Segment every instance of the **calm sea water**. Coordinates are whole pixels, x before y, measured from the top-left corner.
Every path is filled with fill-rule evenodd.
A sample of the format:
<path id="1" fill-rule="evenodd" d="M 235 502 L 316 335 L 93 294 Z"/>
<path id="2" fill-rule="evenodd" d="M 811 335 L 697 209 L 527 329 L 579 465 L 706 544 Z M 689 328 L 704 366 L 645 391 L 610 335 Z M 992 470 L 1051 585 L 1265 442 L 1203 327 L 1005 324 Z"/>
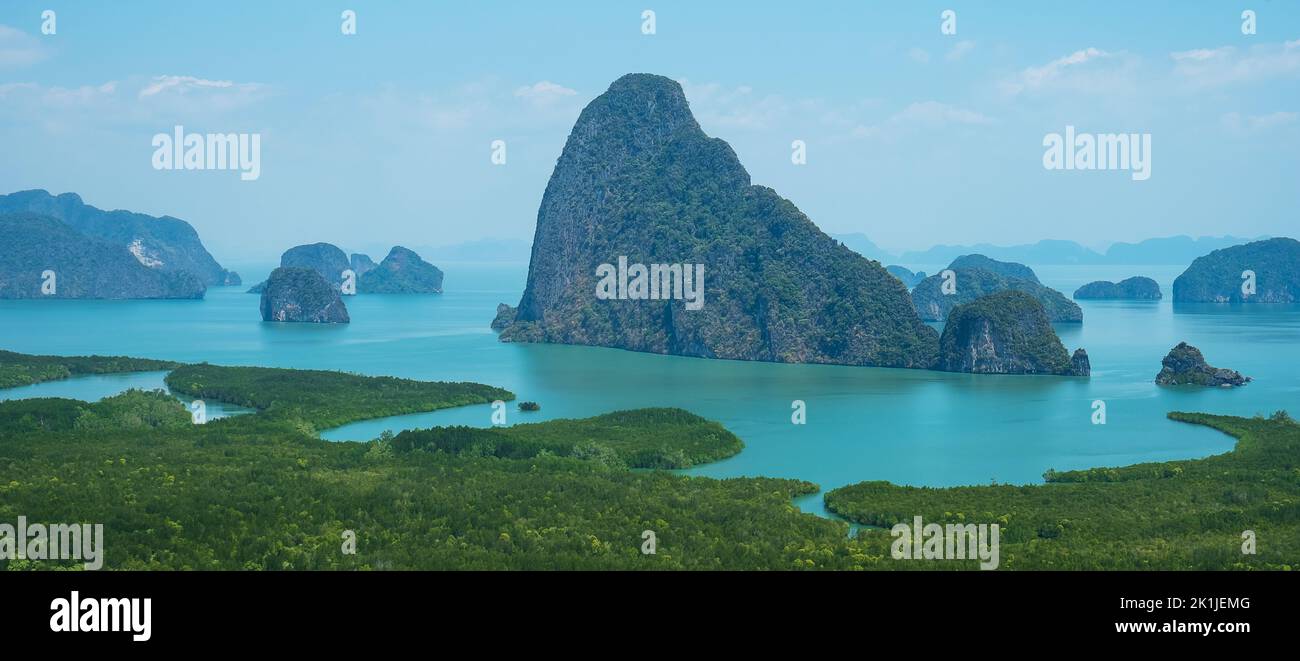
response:
<path id="1" fill-rule="evenodd" d="M 827 489 L 867 479 L 933 486 L 990 483 L 1037 483 L 1047 468 L 1070 469 L 1206 456 L 1230 450 L 1233 440 L 1215 431 L 1166 420 L 1171 409 L 1249 415 L 1286 408 L 1300 414 L 1300 306 L 1175 306 L 1170 302 L 1082 302 L 1086 323 L 1056 327 L 1068 349 L 1085 346 L 1093 363 L 1092 379 L 962 375 L 909 370 L 715 361 L 593 348 L 499 343 L 488 325 L 499 302 L 517 303 L 526 278 L 527 265 L 447 264 L 446 294 L 421 296 L 365 295 L 346 299 L 353 323 L 342 326 L 261 323 L 257 297 L 239 288 L 211 288 L 203 301 L 0 301 L 0 348 L 29 353 L 116 354 L 221 364 L 327 369 L 434 380 L 470 380 L 500 386 L 543 406 L 536 414 L 509 410 L 510 423 L 595 415 L 616 409 L 675 405 L 719 421 L 746 441 L 739 456 L 685 472 L 718 477 L 763 475 L 807 479 Z M 1152 382 L 1165 352 L 1182 339 L 1201 348 L 1211 364 L 1238 369 L 1256 380 L 1241 389 L 1159 388 Z M 161 373 L 86 377 L 0 392 L 0 397 L 59 396 L 95 400 L 131 387 L 162 387 Z M 488 426 L 491 407 L 477 406 L 352 424 L 324 433 L 330 440 L 374 438 L 383 430 L 454 424 Z M 1043 282 L 1067 294 L 1087 281 L 1147 275 L 1159 281 L 1167 298 L 1181 267 L 1035 267 Z M 806 401 L 807 425 L 791 425 L 791 401 Z M 1093 400 L 1107 403 L 1107 424 L 1091 424 Z M 268 267 L 240 269 L 252 284 L 267 275 Z M 798 502 L 807 511 L 823 513 L 820 495 Z M 209 402 L 210 417 L 237 412 Z M 932 273 L 942 267 L 916 265 Z"/>

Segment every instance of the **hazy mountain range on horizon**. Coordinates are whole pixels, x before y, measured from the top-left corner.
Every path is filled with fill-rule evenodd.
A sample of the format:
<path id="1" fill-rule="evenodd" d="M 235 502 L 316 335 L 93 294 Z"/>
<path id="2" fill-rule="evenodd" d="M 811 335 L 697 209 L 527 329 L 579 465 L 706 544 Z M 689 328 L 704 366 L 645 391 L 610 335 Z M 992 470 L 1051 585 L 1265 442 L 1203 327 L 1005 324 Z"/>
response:
<path id="1" fill-rule="evenodd" d="M 856 252 L 885 264 L 922 265 L 945 264 L 962 255 L 981 254 L 998 260 L 1025 263 L 1061 265 L 1075 264 L 1084 265 L 1106 264 L 1145 265 L 1186 265 L 1195 259 L 1216 250 L 1268 238 L 1267 236 L 1248 238 L 1231 236 L 1194 238 L 1182 235 L 1146 239 L 1136 243 L 1118 242 L 1110 245 L 1105 252 L 1099 252 L 1070 240 L 1042 240 L 1032 243 L 1009 246 L 999 246 L 990 244 L 958 245 L 939 244 L 925 250 L 904 252 L 896 254 L 881 248 L 862 233 L 833 233 L 829 235 Z"/>
<path id="2" fill-rule="evenodd" d="M 1083 265 L 1121 264 L 1142 265 L 1184 265 L 1215 250 L 1269 238 L 1264 236 L 1250 238 L 1227 235 L 1220 237 L 1178 235 L 1145 239 L 1136 243 L 1122 242 L 1113 243 L 1102 253 L 1074 241 L 1045 239 L 1032 243 L 1004 246 L 988 244 L 958 245 L 939 244 L 924 250 L 912 250 L 895 253 L 879 247 L 865 233 L 827 233 L 854 251 L 885 264 L 914 264 L 921 265 L 946 264 L 963 255 L 980 254 L 1003 261 L 1058 265 L 1078 264 Z M 427 258 L 447 262 L 506 262 L 527 263 L 531 252 L 531 241 L 519 239 L 484 238 L 467 242 L 438 246 L 418 245 L 414 249 Z"/>

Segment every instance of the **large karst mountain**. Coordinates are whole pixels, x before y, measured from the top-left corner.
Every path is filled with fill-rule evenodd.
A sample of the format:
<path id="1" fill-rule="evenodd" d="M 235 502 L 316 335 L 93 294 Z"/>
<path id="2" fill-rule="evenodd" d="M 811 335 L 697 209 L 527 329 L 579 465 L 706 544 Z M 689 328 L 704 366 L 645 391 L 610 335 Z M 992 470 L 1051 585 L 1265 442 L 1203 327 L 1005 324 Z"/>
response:
<path id="1" fill-rule="evenodd" d="M 631 74 L 620 78 L 583 110 L 557 163 L 540 205 L 527 285 L 515 318 L 503 331 L 502 340 L 584 344 L 699 357 L 927 368 L 937 361 L 939 335 L 917 317 L 905 286 L 878 263 L 862 257 L 820 231 L 796 206 L 767 187 L 751 185 L 749 175 L 727 142 L 706 136 L 694 119 L 680 85 L 659 75 Z M 630 264 L 703 264 L 705 304 L 698 310 L 687 309 L 684 300 L 609 300 L 596 297 L 599 265 L 618 263 L 621 256 Z"/>

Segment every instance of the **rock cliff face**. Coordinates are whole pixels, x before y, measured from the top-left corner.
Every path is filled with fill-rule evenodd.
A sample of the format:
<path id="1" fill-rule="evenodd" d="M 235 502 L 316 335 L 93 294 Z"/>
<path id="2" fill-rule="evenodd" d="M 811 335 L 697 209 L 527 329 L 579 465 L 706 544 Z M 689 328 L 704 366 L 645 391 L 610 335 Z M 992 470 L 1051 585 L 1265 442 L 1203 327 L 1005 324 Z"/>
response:
<path id="1" fill-rule="evenodd" d="M 1293 303 L 1300 300 L 1300 242 L 1290 238 L 1275 238 L 1217 250 L 1198 258 L 1173 283 L 1173 301 L 1178 302 L 1253 303 Z M 1254 273 L 1254 290 L 1251 294 L 1242 286 L 1248 281 L 1243 275 L 1247 270 Z"/>
<path id="2" fill-rule="evenodd" d="M 141 265 L 168 273 L 189 272 L 205 286 L 239 284 L 239 275 L 222 268 L 203 246 L 196 231 L 185 221 L 168 216 L 157 217 L 121 210 L 107 211 L 85 204 L 76 193 L 66 193 L 55 196 L 44 190 L 28 190 L 0 196 L 0 214 L 26 212 L 54 218 L 87 237 L 101 240 L 110 245 L 128 250 Z"/>
<path id="3" fill-rule="evenodd" d="M 1148 277 L 1134 276 L 1123 280 L 1117 283 L 1106 281 L 1095 281 L 1082 286 L 1074 292 L 1073 298 L 1080 300 L 1088 299 L 1159 300 L 1162 296 L 1158 283 Z"/>
<path id="4" fill-rule="evenodd" d="M 505 303 L 499 303 L 496 310 L 496 315 L 490 325 L 493 330 L 503 330 L 512 324 L 516 317 L 517 312 L 516 308 Z"/>
<path id="5" fill-rule="evenodd" d="M 1230 387 L 1243 385 L 1252 379 L 1234 370 L 1213 367 L 1208 365 L 1199 349 L 1181 341 L 1162 361 L 1162 368 L 1156 378 L 1156 383 L 1162 385 L 1193 385 Z"/>
<path id="6" fill-rule="evenodd" d="M 52 217 L 28 213 L 0 213 L 0 299 L 31 298 L 150 299 L 198 299 L 204 297 L 205 285 L 190 272 L 151 268 L 143 264 L 124 246 L 88 236 Z"/>
<path id="7" fill-rule="evenodd" d="M 376 268 L 375 262 L 366 254 L 355 253 L 350 256 L 351 267 L 358 277 L 366 272 Z"/>
<path id="8" fill-rule="evenodd" d="M 994 260 L 981 255 L 967 255 L 955 259 L 949 267 L 955 277 L 955 290 L 950 294 L 944 294 L 944 280 L 942 272 L 924 279 L 912 291 L 912 300 L 920 318 L 927 321 L 944 321 L 953 308 L 996 292 L 1014 290 L 1030 294 L 1042 304 L 1052 322 L 1082 322 L 1082 308 L 1055 290 L 1040 284 L 1034 272 L 1024 265 Z"/>
<path id="9" fill-rule="evenodd" d="M 358 280 L 358 293 L 442 293 L 444 273 L 435 266 L 423 260 L 415 252 L 400 246 L 394 246 L 379 265 L 361 275 Z"/>
<path id="10" fill-rule="evenodd" d="M 561 154 L 541 202 L 526 289 L 515 320 L 501 335 L 501 340 L 584 344 L 679 355 L 753 360 L 914 367 L 932 367 L 937 353 L 937 334 L 914 315 L 904 285 L 885 270 L 825 235 L 790 202 L 766 187 L 754 186 L 728 144 L 705 135 L 692 115 L 680 86 L 669 78 L 634 73 L 620 78 L 583 110 Z M 645 283 L 645 274 L 627 270 L 632 288 L 618 287 L 627 297 L 597 296 L 598 284 L 609 283 L 597 269 L 624 261 L 631 268 L 685 266 L 679 273 L 704 271 L 698 310 L 670 287 L 651 285 L 651 294 L 636 283 Z"/>
<path id="11" fill-rule="evenodd" d="M 314 269 L 301 267 L 281 267 L 273 271 L 263 287 L 260 305 L 263 321 L 327 323 L 350 323 L 350 317 L 337 289 Z"/>
<path id="12" fill-rule="evenodd" d="M 1071 357 L 1056 335 L 1040 302 L 1030 294 L 1007 289 L 954 308 L 949 316 L 940 340 L 940 368 L 948 371 L 990 374 L 1043 374 L 1077 376 L 1089 376 L 1090 370 L 1087 354 L 1081 348 Z"/>
<path id="13" fill-rule="evenodd" d="M 1091 371 L 1089 358 L 1087 352 L 1082 348 L 1076 349 L 1071 358 L 1071 375 L 1078 376 L 1090 376 Z"/>

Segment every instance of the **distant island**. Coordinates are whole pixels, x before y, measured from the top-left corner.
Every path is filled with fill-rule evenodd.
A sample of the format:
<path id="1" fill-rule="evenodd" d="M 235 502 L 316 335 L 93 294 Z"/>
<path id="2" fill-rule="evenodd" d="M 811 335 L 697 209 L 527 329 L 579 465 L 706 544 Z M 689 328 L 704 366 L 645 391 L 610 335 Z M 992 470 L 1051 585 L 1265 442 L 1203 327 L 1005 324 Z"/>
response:
<path id="1" fill-rule="evenodd" d="M 1300 299 L 1300 242 L 1290 238 L 1273 238 L 1214 251 L 1195 260 L 1173 283 L 1173 301 L 1178 302 L 1245 303 L 1293 303 Z"/>
<path id="2" fill-rule="evenodd" d="M 312 269 L 337 291 L 343 291 L 348 270 L 356 293 L 442 293 L 443 271 L 423 260 L 415 252 L 400 246 L 394 246 L 381 263 L 376 264 L 365 254 L 354 253 L 350 257 L 341 249 L 330 243 L 316 243 L 296 246 L 284 252 L 281 258 L 281 266 Z M 261 283 L 249 289 L 249 293 L 261 293 L 266 283 Z"/>
<path id="3" fill-rule="evenodd" d="M 1149 277 L 1135 276 L 1123 280 L 1117 283 L 1106 281 L 1097 281 L 1091 282 L 1077 289 L 1072 296 L 1075 300 L 1094 299 L 1145 300 L 1160 300 L 1162 296 L 1158 283 Z"/>
<path id="4" fill-rule="evenodd" d="M 105 299 L 202 298 L 208 286 L 239 285 L 239 275 L 220 266 L 204 247 L 193 227 L 184 221 L 170 216 L 155 217 L 128 211 L 104 211 L 84 203 L 74 192 L 55 196 L 44 190 L 28 190 L 0 196 L 0 217 L 6 217 L 7 230 L 0 236 L 0 298 L 96 298 Z"/>
<path id="5" fill-rule="evenodd" d="M 1014 290 L 1003 290 L 957 306 L 951 311 L 941 337 L 939 368 L 950 371 L 989 374 L 1042 374 L 1076 376 L 1090 376 L 1090 363 L 1086 352 L 1079 348 L 1072 357 L 1058 338 L 1040 301 L 1028 293 Z"/>
<path id="6" fill-rule="evenodd" d="M 513 321 L 501 331 L 500 340 L 594 345 L 687 356 L 769 361 L 928 368 L 937 358 L 938 335 L 913 312 L 905 286 L 879 264 L 861 256 L 824 234 L 793 204 L 769 188 L 755 186 L 727 142 L 703 134 L 678 83 L 666 77 L 633 73 L 619 79 L 583 109 L 559 158 L 540 205 L 527 285 Z M 599 299 L 597 270 L 604 264 L 659 265 L 699 265 L 703 274 L 701 308 L 692 311 L 681 298 Z M 665 267 L 670 287 L 654 284 L 654 291 L 672 292 L 672 271 Z"/>
<path id="7" fill-rule="evenodd" d="M 830 234 L 848 247 L 871 259 L 875 259 L 883 263 L 902 263 L 916 265 L 947 264 L 958 256 L 975 253 L 985 255 L 995 259 L 1040 265 L 1182 265 L 1210 251 L 1250 242 L 1255 239 L 1230 236 L 1193 238 L 1188 236 L 1179 236 L 1152 238 L 1135 243 L 1116 242 L 1102 253 L 1070 240 L 1043 240 L 1030 244 L 1001 246 L 984 243 L 972 245 L 936 245 L 923 250 L 914 250 L 896 254 L 880 248 L 863 233 Z"/>
<path id="8" fill-rule="evenodd" d="M 901 280 L 909 289 L 913 288 L 927 277 L 924 271 L 913 272 L 905 267 L 895 265 L 891 265 L 886 267 L 887 272 Z"/>
<path id="9" fill-rule="evenodd" d="M 313 270 L 338 292 L 341 288 L 345 272 L 351 268 L 351 263 L 347 254 L 332 244 L 320 242 L 295 246 L 285 251 L 281 257 L 280 266 L 284 268 L 305 268 Z M 267 283 L 263 281 L 249 289 L 249 293 L 262 293 Z"/>
<path id="10" fill-rule="evenodd" d="M 1052 322 L 1083 322 L 1082 308 L 1059 292 L 1041 284 L 1033 270 L 1022 264 L 998 261 L 983 255 L 965 255 L 957 258 L 949 266 L 953 276 L 949 289 L 944 288 L 948 280 L 942 273 L 929 276 L 915 286 L 911 294 L 917 314 L 926 321 L 944 321 L 953 309 L 959 305 L 972 302 L 989 294 L 1010 290 L 1022 291 L 1037 299 Z"/>
<path id="11" fill-rule="evenodd" d="M 23 212 L 0 214 L 0 299 L 201 299 L 207 289 L 199 278 L 187 271 L 167 271 L 142 264 L 126 247 L 80 233 L 65 223 L 52 217 Z"/>
<path id="12" fill-rule="evenodd" d="M 369 269 L 360 275 L 357 287 L 358 293 L 384 293 L 395 294 L 418 293 L 442 293 L 444 275 L 441 270 L 425 261 L 416 253 L 400 246 L 394 246 L 389 253 L 376 267 Z"/>
<path id="13" fill-rule="evenodd" d="M 352 269 L 358 277 L 378 266 L 367 254 L 353 253 L 350 257 L 350 265 Z"/>

